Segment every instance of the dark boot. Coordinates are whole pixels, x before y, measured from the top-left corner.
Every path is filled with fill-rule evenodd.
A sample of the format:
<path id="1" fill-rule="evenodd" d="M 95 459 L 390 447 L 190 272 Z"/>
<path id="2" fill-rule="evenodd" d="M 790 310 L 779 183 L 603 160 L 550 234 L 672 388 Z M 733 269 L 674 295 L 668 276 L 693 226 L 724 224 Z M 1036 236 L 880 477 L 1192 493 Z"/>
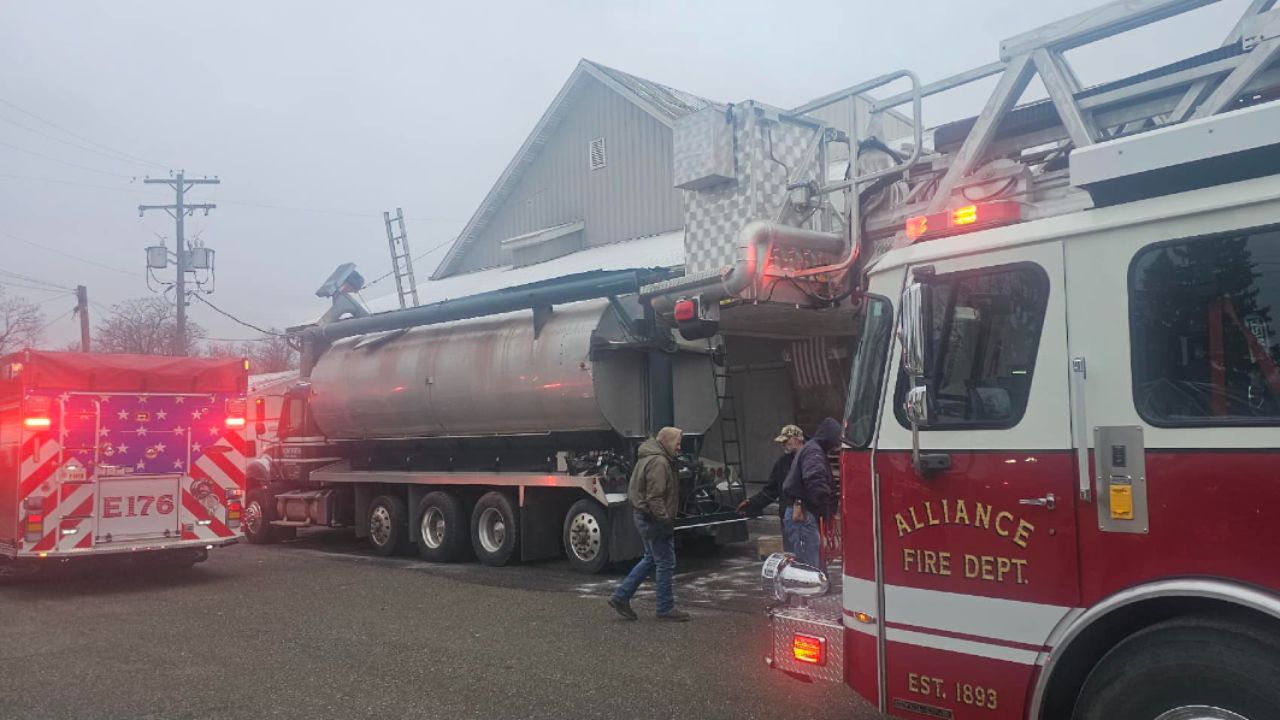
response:
<path id="1" fill-rule="evenodd" d="M 686 622 L 691 620 L 691 615 L 686 612 L 676 609 L 672 609 L 671 611 L 657 615 L 657 619 L 661 620 L 679 622 Z"/>
<path id="2" fill-rule="evenodd" d="M 633 621 L 638 619 L 638 615 L 632 608 L 629 602 L 617 600 L 611 597 L 608 601 L 609 606 L 625 619 Z"/>

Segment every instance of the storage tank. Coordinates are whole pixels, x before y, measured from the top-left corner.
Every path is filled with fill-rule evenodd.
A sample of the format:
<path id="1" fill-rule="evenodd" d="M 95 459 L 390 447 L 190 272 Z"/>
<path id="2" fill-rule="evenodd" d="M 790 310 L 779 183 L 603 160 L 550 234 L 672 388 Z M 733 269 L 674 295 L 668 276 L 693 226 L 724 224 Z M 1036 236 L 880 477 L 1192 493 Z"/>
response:
<path id="1" fill-rule="evenodd" d="M 311 374 L 313 418 L 327 437 L 334 439 L 545 435 L 552 433 L 611 430 L 627 438 L 645 435 L 647 349 L 637 348 L 608 300 L 598 299 L 557 306 L 537 324 L 529 310 L 339 339 L 319 358 Z M 703 434 L 719 414 L 716 384 L 711 358 L 704 347 L 684 345 L 672 355 L 676 424 L 690 434 Z M 641 315 L 637 301 L 623 300 L 633 318 Z"/>

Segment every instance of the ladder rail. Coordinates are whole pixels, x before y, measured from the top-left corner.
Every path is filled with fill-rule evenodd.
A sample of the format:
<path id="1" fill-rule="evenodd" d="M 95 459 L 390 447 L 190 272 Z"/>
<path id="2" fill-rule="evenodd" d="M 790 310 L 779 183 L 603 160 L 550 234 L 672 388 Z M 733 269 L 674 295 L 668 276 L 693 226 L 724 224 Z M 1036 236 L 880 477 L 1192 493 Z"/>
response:
<path id="1" fill-rule="evenodd" d="M 404 308 L 419 305 L 419 299 L 404 219 L 402 208 L 397 208 L 394 218 L 388 210 L 383 212 L 392 264 L 392 271 L 395 280 L 400 307 Z"/>

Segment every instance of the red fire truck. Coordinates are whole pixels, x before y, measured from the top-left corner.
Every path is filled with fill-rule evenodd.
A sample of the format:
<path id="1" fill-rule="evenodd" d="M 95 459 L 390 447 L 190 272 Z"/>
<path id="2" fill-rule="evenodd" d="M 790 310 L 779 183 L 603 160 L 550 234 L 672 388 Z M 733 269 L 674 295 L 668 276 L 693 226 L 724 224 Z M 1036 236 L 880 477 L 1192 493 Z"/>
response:
<path id="1" fill-rule="evenodd" d="M 829 567 L 843 576 L 839 594 L 828 594 L 828 576 L 780 554 L 766 563 L 764 575 L 782 603 L 772 611 L 771 666 L 797 676 L 842 681 L 886 714 L 906 718 L 1081 720 L 1236 720 L 1280 717 L 1280 524 L 1272 503 L 1280 498 L 1280 85 L 1280 12 L 1268 1 L 1253 1 L 1221 48 L 1094 88 L 1081 86 L 1062 53 L 1209 4 L 1201 1 L 1139 0 L 1113 3 L 1004 41 L 999 62 L 923 86 L 909 72 L 885 76 L 768 120 L 773 137 L 832 103 L 907 76 L 913 89 L 873 104 L 870 115 L 912 102 L 917 133 L 910 149 L 874 137 L 876 122 L 851 116 L 851 130 L 821 129 L 815 142 L 819 168 L 829 167 L 831 140 L 858 149 L 850 168 L 787 183 L 796 223 L 753 223 L 739 237 L 744 256 L 733 268 L 649 290 L 680 322 L 743 326 L 755 306 L 787 293 L 830 314 L 851 304 L 858 312 L 841 473 L 842 548 Z M 921 137 L 920 99 L 989 76 L 997 83 L 979 117 L 934 127 Z M 826 197 L 844 191 L 843 224 L 806 220 L 832 210 Z M 844 257 L 807 260 L 839 237 L 841 224 L 848 243 Z M 1016 104 L 1037 74 L 1049 96 L 1043 101 Z"/>
<path id="2" fill-rule="evenodd" d="M 34 571 L 43 563 L 89 557 L 126 554 L 181 566 L 203 561 L 209 549 L 238 542 L 244 487 L 246 361 L 26 350 L 0 359 L 0 574 L 13 575 Z"/>

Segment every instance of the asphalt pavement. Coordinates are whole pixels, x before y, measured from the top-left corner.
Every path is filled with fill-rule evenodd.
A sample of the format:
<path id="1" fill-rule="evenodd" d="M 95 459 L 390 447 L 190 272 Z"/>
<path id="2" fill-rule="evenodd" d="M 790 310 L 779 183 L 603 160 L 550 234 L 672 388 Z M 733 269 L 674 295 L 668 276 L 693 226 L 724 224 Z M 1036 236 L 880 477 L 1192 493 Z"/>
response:
<path id="1" fill-rule="evenodd" d="M 704 556 L 681 554 L 677 577 L 677 601 L 695 617 L 682 625 L 654 620 L 651 589 L 645 588 L 634 603 L 642 619 L 624 622 L 604 602 L 625 568 L 597 577 L 576 574 L 563 560 L 489 569 L 478 564 L 432 565 L 410 558 L 377 558 L 345 531 L 313 531 L 288 544 L 223 548 L 192 570 L 166 573 L 125 568 L 81 568 L 0 588 L 0 718 L 616 718 L 728 718 L 869 720 L 878 716 L 843 685 L 806 684 L 764 667 L 768 633 L 753 544 L 735 545 Z"/>

